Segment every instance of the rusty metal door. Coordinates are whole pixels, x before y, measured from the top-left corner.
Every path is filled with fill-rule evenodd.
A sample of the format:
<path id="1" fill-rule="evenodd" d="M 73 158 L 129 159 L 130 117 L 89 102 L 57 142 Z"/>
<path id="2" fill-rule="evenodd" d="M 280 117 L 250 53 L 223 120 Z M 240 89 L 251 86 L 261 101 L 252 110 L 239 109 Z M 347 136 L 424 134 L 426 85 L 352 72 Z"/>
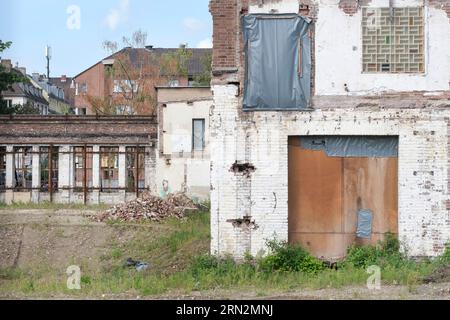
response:
<path id="1" fill-rule="evenodd" d="M 289 209 L 288 223 L 289 242 L 298 243 L 316 256 L 332 260 L 343 258 L 346 253 L 348 246 L 355 242 L 362 243 L 374 243 L 381 238 L 386 231 L 397 233 L 397 180 L 397 158 L 358 158 L 328 157 L 324 151 L 318 150 L 309 150 L 302 148 L 298 138 L 293 137 L 289 139 L 288 159 Z M 357 213 L 362 208 L 371 209 L 373 213 L 373 221 L 372 236 L 370 240 L 363 241 L 356 237 Z"/>

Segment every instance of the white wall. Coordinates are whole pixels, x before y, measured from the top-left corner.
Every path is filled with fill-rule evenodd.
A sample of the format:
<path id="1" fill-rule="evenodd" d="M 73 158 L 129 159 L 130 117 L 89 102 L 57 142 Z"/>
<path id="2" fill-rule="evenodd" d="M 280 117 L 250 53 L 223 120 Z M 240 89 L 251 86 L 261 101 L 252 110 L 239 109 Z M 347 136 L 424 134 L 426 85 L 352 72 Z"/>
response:
<path id="1" fill-rule="evenodd" d="M 426 6 L 424 11 L 425 21 L 425 72 L 416 74 L 362 74 L 362 21 L 361 10 L 351 16 L 345 13 L 340 9 L 338 0 L 316 0 L 318 16 L 315 28 L 315 54 L 316 72 L 315 85 L 316 95 L 360 95 L 377 94 L 381 92 L 420 91 L 441 91 L 450 89 L 450 22 L 449 18 L 444 10 Z M 272 9 L 276 9 L 278 13 L 298 13 L 298 0 L 283 0 L 281 1 L 269 1 L 260 8 L 258 5 L 250 5 L 249 13 L 269 13 Z M 393 5 L 399 7 L 418 6 L 423 5 L 423 1 L 417 0 L 394 0 Z M 385 7 L 389 5 L 389 0 L 373 0 L 368 7 Z M 347 84 L 348 93 L 343 84 Z"/>
<path id="2" fill-rule="evenodd" d="M 209 126 L 210 120 L 210 112 L 212 104 L 212 100 L 201 100 L 189 104 L 186 102 L 178 102 L 166 103 L 162 110 L 162 128 L 163 132 L 160 137 L 162 141 L 163 147 L 159 152 L 157 163 L 157 190 L 159 195 L 163 196 L 165 192 L 163 189 L 163 181 L 167 181 L 169 188 L 168 192 L 186 191 L 190 196 L 205 199 L 209 197 L 210 181 L 209 177 L 210 165 L 210 148 L 209 144 L 210 130 Z M 192 152 L 192 123 L 193 119 L 205 119 L 205 150 Z"/>
<path id="3" fill-rule="evenodd" d="M 254 255 L 265 249 L 265 241 L 274 237 L 287 241 L 288 233 L 288 137 L 302 135 L 399 135 L 399 183 L 398 232 L 404 248 L 412 256 L 434 256 L 442 253 L 445 243 L 450 240 L 450 214 L 445 207 L 449 197 L 448 182 L 448 164 L 450 154 L 448 136 L 450 111 L 446 109 L 403 109 L 337 108 L 332 102 L 328 109 L 309 112 L 255 112 L 248 118 L 238 115 L 243 102 L 236 96 L 237 88 L 232 85 L 214 85 L 214 113 L 211 118 L 212 137 L 211 144 L 211 237 L 211 253 L 230 254 L 241 258 L 247 249 Z M 234 227 L 228 220 L 239 218 L 249 214 L 258 226 L 256 230 L 247 232 Z M 248 162 L 257 168 L 248 179 L 229 170 L 236 160 Z"/>

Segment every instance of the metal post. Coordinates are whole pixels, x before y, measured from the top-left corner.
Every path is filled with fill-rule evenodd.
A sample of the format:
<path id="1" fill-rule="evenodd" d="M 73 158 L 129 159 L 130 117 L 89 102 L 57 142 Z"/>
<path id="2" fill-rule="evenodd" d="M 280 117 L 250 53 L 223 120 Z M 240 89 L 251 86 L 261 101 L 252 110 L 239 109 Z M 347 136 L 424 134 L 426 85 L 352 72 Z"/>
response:
<path id="1" fill-rule="evenodd" d="M 135 155 L 136 159 L 135 160 L 135 180 L 136 196 L 138 199 L 139 195 L 139 145 L 136 146 Z"/>
<path id="2" fill-rule="evenodd" d="M 53 145 L 50 145 L 48 151 L 48 189 L 50 198 L 50 202 L 54 201 L 53 200 L 53 184 L 52 186 L 53 180 L 53 174 L 52 169 L 53 171 L 52 158 L 52 151 Z"/>
<path id="3" fill-rule="evenodd" d="M 87 202 L 87 145 L 85 144 L 83 148 L 83 195 L 84 203 L 86 206 Z"/>

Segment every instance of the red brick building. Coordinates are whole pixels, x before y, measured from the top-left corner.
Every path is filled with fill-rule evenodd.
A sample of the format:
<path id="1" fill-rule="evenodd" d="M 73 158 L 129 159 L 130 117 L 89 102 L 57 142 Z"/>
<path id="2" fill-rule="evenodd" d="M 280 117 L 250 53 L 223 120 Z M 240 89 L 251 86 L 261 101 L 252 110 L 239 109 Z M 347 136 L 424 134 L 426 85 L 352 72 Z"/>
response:
<path id="1" fill-rule="evenodd" d="M 153 114 L 156 106 L 156 95 L 155 86 L 195 86 L 199 76 L 209 74 L 212 49 L 160 48 L 155 48 L 148 46 L 144 48 L 133 48 L 127 47 L 100 61 L 74 77 L 76 114 Z M 174 65 L 173 58 L 178 56 L 181 50 L 184 60 L 182 68 Z"/>

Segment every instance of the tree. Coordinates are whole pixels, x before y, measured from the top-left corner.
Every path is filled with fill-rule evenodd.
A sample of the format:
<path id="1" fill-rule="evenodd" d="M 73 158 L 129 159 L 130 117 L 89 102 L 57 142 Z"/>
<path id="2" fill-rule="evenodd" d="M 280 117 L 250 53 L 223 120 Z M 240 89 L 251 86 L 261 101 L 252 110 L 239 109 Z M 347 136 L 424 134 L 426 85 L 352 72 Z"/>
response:
<path id="1" fill-rule="evenodd" d="M 210 86 L 211 81 L 212 69 L 212 55 L 213 54 L 209 53 L 202 57 L 202 63 L 204 67 L 204 72 L 194 77 L 194 85 L 197 86 Z"/>
<path id="2" fill-rule="evenodd" d="M 4 66 L 0 64 L 0 114 L 13 114 L 17 112 L 16 107 L 12 106 L 8 106 L 3 99 L 2 92 L 8 90 L 13 90 L 12 85 L 15 83 L 25 82 L 29 80 L 19 73 L 11 70 L 7 70 Z M 11 41 L 4 42 L 0 39 L 0 53 L 7 49 L 12 45 Z"/>
<path id="3" fill-rule="evenodd" d="M 140 30 L 133 32 L 132 37 L 122 37 L 122 43 L 125 48 L 117 52 L 118 42 L 104 41 L 103 46 L 113 57 L 114 63 L 105 69 L 105 76 L 110 79 L 113 86 L 109 91 L 115 93 L 105 98 L 101 98 L 87 95 L 87 99 L 95 112 L 106 114 L 154 114 L 157 102 L 154 87 L 161 83 L 161 74 L 159 66 L 159 61 L 144 49 L 147 39 L 147 34 Z"/>
<path id="4" fill-rule="evenodd" d="M 189 62 L 192 57 L 192 51 L 187 50 L 186 47 L 182 46 L 177 51 L 173 52 L 166 53 L 161 56 L 161 74 L 169 80 L 175 80 L 180 77 L 187 77 L 189 70 L 188 71 Z"/>

